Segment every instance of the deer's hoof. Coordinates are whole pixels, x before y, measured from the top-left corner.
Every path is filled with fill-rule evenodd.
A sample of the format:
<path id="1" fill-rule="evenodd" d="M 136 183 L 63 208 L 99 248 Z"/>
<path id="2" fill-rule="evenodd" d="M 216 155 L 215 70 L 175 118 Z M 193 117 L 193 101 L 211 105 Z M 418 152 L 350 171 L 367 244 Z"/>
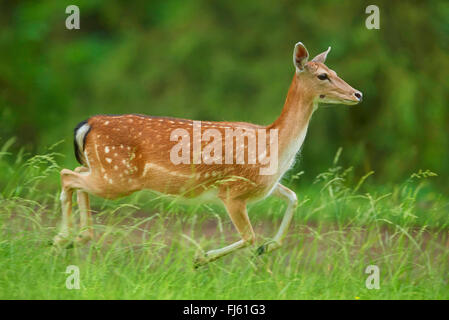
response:
<path id="1" fill-rule="evenodd" d="M 82 245 L 86 244 L 94 238 L 89 234 L 81 234 L 77 236 L 75 240 L 77 244 L 81 244 Z"/>
<path id="2" fill-rule="evenodd" d="M 280 247 L 282 245 L 278 242 L 273 240 L 274 241 L 269 241 L 260 246 L 256 251 L 256 255 L 262 255 L 262 254 L 270 252 Z"/>
<path id="3" fill-rule="evenodd" d="M 68 243 L 69 241 L 68 237 L 64 235 L 60 234 L 58 234 L 53 238 L 52 243 L 54 246 L 58 246 L 61 247 Z"/>
<path id="4" fill-rule="evenodd" d="M 51 245 L 58 248 L 63 248 L 68 249 L 73 248 L 73 241 L 72 241 L 67 237 L 64 235 L 59 234 L 55 236 L 51 242 Z"/>
<path id="5" fill-rule="evenodd" d="M 204 254 L 197 255 L 194 259 L 194 268 L 196 269 L 208 263 L 209 261 L 206 253 L 202 253 Z"/>
<path id="6" fill-rule="evenodd" d="M 258 256 L 263 254 L 266 253 L 267 249 L 267 245 L 265 244 L 262 245 L 256 249 L 256 255 L 258 255 Z"/>

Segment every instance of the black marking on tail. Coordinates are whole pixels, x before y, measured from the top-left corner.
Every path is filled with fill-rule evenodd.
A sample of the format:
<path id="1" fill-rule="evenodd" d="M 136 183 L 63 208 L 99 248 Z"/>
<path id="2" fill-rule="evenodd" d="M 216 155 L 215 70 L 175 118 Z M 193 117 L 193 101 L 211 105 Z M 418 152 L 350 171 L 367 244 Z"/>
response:
<path id="1" fill-rule="evenodd" d="M 76 137 L 77 133 L 78 130 L 84 125 L 88 123 L 88 121 L 86 120 L 84 120 L 77 125 L 74 130 L 74 148 L 75 156 L 78 162 L 83 165 L 87 165 L 86 164 L 84 160 L 84 157 L 82 153 L 84 151 L 85 143 L 86 138 L 89 133 L 91 129 L 91 126 L 86 133 L 83 138 L 83 150 L 80 150 L 80 146 L 78 145 Z"/>

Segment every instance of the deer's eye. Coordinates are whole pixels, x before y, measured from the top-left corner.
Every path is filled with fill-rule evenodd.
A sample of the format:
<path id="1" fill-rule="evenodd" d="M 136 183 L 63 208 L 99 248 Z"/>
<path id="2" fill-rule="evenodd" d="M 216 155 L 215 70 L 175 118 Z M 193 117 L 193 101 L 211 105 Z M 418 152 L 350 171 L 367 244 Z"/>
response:
<path id="1" fill-rule="evenodd" d="M 317 77 L 321 80 L 329 80 L 328 75 L 324 73 L 323 74 L 319 74 Z"/>

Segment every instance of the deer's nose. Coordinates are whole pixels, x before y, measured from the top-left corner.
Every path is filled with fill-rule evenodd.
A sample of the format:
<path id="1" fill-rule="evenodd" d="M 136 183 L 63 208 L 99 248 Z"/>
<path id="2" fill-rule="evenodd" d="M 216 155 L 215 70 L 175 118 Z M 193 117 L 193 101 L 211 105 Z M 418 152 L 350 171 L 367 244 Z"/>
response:
<path id="1" fill-rule="evenodd" d="M 362 93 L 360 91 L 356 91 L 354 94 L 354 95 L 358 100 L 360 102 L 362 101 L 363 97 Z"/>

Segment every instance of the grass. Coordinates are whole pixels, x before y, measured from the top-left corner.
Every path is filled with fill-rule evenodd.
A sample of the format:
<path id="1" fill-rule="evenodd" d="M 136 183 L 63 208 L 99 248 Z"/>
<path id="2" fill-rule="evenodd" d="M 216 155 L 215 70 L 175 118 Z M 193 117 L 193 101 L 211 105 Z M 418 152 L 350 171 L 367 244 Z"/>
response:
<path id="1" fill-rule="evenodd" d="M 96 239 L 90 245 L 60 250 L 50 247 L 47 242 L 56 234 L 60 215 L 58 175 L 58 155 L 52 146 L 45 154 L 27 157 L 21 152 L 15 155 L 8 153 L 9 142 L 0 151 L 0 299 L 449 299 L 449 236 L 448 199 L 432 190 L 431 182 L 435 174 L 429 171 L 417 171 L 400 185 L 385 188 L 368 184 L 370 174 L 360 179 L 353 178 L 351 169 L 338 166 L 338 153 L 330 170 L 319 175 L 313 185 L 299 190 L 299 205 L 284 247 L 274 252 L 261 256 L 254 256 L 255 247 L 242 250 L 195 270 L 193 266 L 193 258 L 200 248 L 215 249 L 239 239 L 223 209 L 217 205 L 192 203 L 184 204 L 172 198 L 141 192 L 120 200 L 110 201 L 93 198 Z M 274 236 L 286 205 L 278 200 L 270 198 L 250 206 L 249 213 L 260 244 Z M 80 290 L 66 289 L 66 270 L 71 264 L 80 268 Z M 365 283 L 369 275 L 364 272 L 369 265 L 377 265 L 380 271 L 380 289 L 367 289 Z M 287 178 L 284 184 L 294 186 L 301 173 Z"/>

